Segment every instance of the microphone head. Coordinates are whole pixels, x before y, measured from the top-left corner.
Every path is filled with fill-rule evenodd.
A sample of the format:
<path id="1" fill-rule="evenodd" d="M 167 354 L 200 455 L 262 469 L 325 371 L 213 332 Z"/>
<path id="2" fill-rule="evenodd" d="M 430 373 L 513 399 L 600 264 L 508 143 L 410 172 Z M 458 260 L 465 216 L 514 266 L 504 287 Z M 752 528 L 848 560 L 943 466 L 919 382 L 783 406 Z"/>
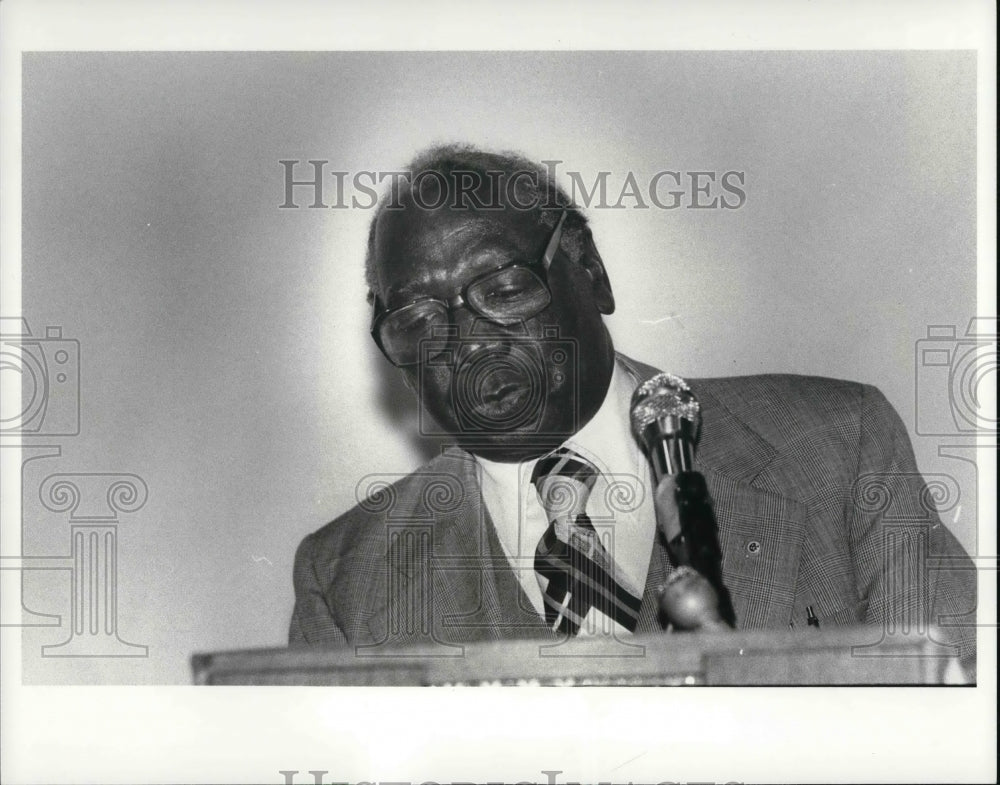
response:
<path id="1" fill-rule="evenodd" d="M 687 424 L 691 433 L 695 433 L 700 423 L 700 406 L 686 381 L 679 377 L 668 373 L 660 373 L 639 385 L 633 394 L 630 408 L 632 429 L 638 439 L 643 440 L 648 426 L 655 422 L 676 421 L 680 425 Z"/>

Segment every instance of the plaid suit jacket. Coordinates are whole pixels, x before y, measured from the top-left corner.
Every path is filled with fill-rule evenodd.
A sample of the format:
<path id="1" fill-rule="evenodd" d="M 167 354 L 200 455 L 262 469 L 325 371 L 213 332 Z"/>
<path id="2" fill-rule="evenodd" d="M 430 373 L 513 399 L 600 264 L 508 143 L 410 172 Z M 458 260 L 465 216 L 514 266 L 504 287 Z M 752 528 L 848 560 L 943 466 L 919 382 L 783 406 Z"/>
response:
<path id="1" fill-rule="evenodd" d="M 975 570 L 966 553 L 938 518 L 933 499 L 917 469 L 906 431 L 896 412 L 876 388 L 845 381 L 792 375 L 766 375 L 689 381 L 703 409 L 695 462 L 707 481 L 720 531 L 724 579 L 732 597 L 739 629 L 806 627 L 809 607 L 821 625 L 876 624 L 875 636 L 922 633 L 929 622 L 940 626 L 942 651 L 956 651 L 970 667 L 975 653 Z M 481 496 L 474 457 L 453 447 L 407 477 L 366 477 L 358 495 L 366 500 L 303 540 L 295 557 L 294 580 L 296 599 L 290 627 L 290 644 L 349 644 L 376 647 L 408 642 L 447 646 L 473 641 L 551 636 L 522 590 L 503 553 Z M 661 537 L 656 537 L 637 631 L 658 631 L 656 590 L 672 568 Z M 618 356 L 642 380 L 657 370 Z"/>

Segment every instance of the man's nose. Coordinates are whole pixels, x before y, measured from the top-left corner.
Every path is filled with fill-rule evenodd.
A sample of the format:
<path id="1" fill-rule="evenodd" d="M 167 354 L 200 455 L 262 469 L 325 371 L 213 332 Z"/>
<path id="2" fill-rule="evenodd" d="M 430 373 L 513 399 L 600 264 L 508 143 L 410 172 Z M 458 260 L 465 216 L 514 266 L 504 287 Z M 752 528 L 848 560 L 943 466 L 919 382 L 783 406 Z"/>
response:
<path id="1" fill-rule="evenodd" d="M 483 349 L 507 354 L 511 348 L 511 338 L 522 337 L 526 335 L 524 322 L 520 321 L 507 325 L 499 323 L 473 313 L 468 308 L 460 307 L 453 312 L 454 324 L 458 331 L 457 335 L 460 347 L 460 356 L 466 356 L 471 353 Z"/>

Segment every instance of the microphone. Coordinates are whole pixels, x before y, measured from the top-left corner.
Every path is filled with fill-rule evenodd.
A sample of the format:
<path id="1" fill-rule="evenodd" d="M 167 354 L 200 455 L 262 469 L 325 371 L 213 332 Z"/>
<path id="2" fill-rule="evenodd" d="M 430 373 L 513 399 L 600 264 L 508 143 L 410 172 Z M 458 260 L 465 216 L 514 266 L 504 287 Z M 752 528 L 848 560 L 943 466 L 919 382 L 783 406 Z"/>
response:
<path id="1" fill-rule="evenodd" d="M 735 628 L 735 615 L 730 595 L 722 580 L 722 558 L 717 526 L 704 477 L 693 469 L 694 447 L 700 423 L 700 406 L 685 380 L 671 374 L 660 373 L 639 386 L 633 394 L 631 405 L 631 421 L 633 432 L 643 446 L 652 465 L 656 487 L 654 498 L 658 526 L 666 541 L 669 554 L 678 568 L 661 588 L 660 609 L 674 627 L 685 631 Z"/>

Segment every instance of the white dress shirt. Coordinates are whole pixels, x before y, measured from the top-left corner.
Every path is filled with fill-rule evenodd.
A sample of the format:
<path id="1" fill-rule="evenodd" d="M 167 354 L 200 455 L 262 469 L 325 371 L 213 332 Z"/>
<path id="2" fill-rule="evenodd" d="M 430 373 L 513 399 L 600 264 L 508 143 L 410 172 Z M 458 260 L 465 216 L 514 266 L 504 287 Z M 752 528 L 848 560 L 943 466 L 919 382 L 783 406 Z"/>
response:
<path id="1" fill-rule="evenodd" d="M 564 444 L 595 465 L 601 474 L 589 497 L 586 512 L 603 542 L 611 533 L 611 554 L 620 572 L 641 598 L 647 575 L 655 530 L 655 515 L 650 487 L 650 470 L 648 462 L 632 435 L 629 419 L 631 396 L 639 381 L 616 359 L 608 392 L 595 417 Z M 476 456 L 482 470 L 481 481 L 483 500 L 494 524 L 499 541 L 523 589 L 539 614 L 543 615 L 542 593 L 534 568 L 535 550 L 550 522 L 530 479 L 537 459 L 518 463 L 500 463 Z M 581 627 L 580 636 L 594 631 L 595 625 L 589 623 Z"/>

